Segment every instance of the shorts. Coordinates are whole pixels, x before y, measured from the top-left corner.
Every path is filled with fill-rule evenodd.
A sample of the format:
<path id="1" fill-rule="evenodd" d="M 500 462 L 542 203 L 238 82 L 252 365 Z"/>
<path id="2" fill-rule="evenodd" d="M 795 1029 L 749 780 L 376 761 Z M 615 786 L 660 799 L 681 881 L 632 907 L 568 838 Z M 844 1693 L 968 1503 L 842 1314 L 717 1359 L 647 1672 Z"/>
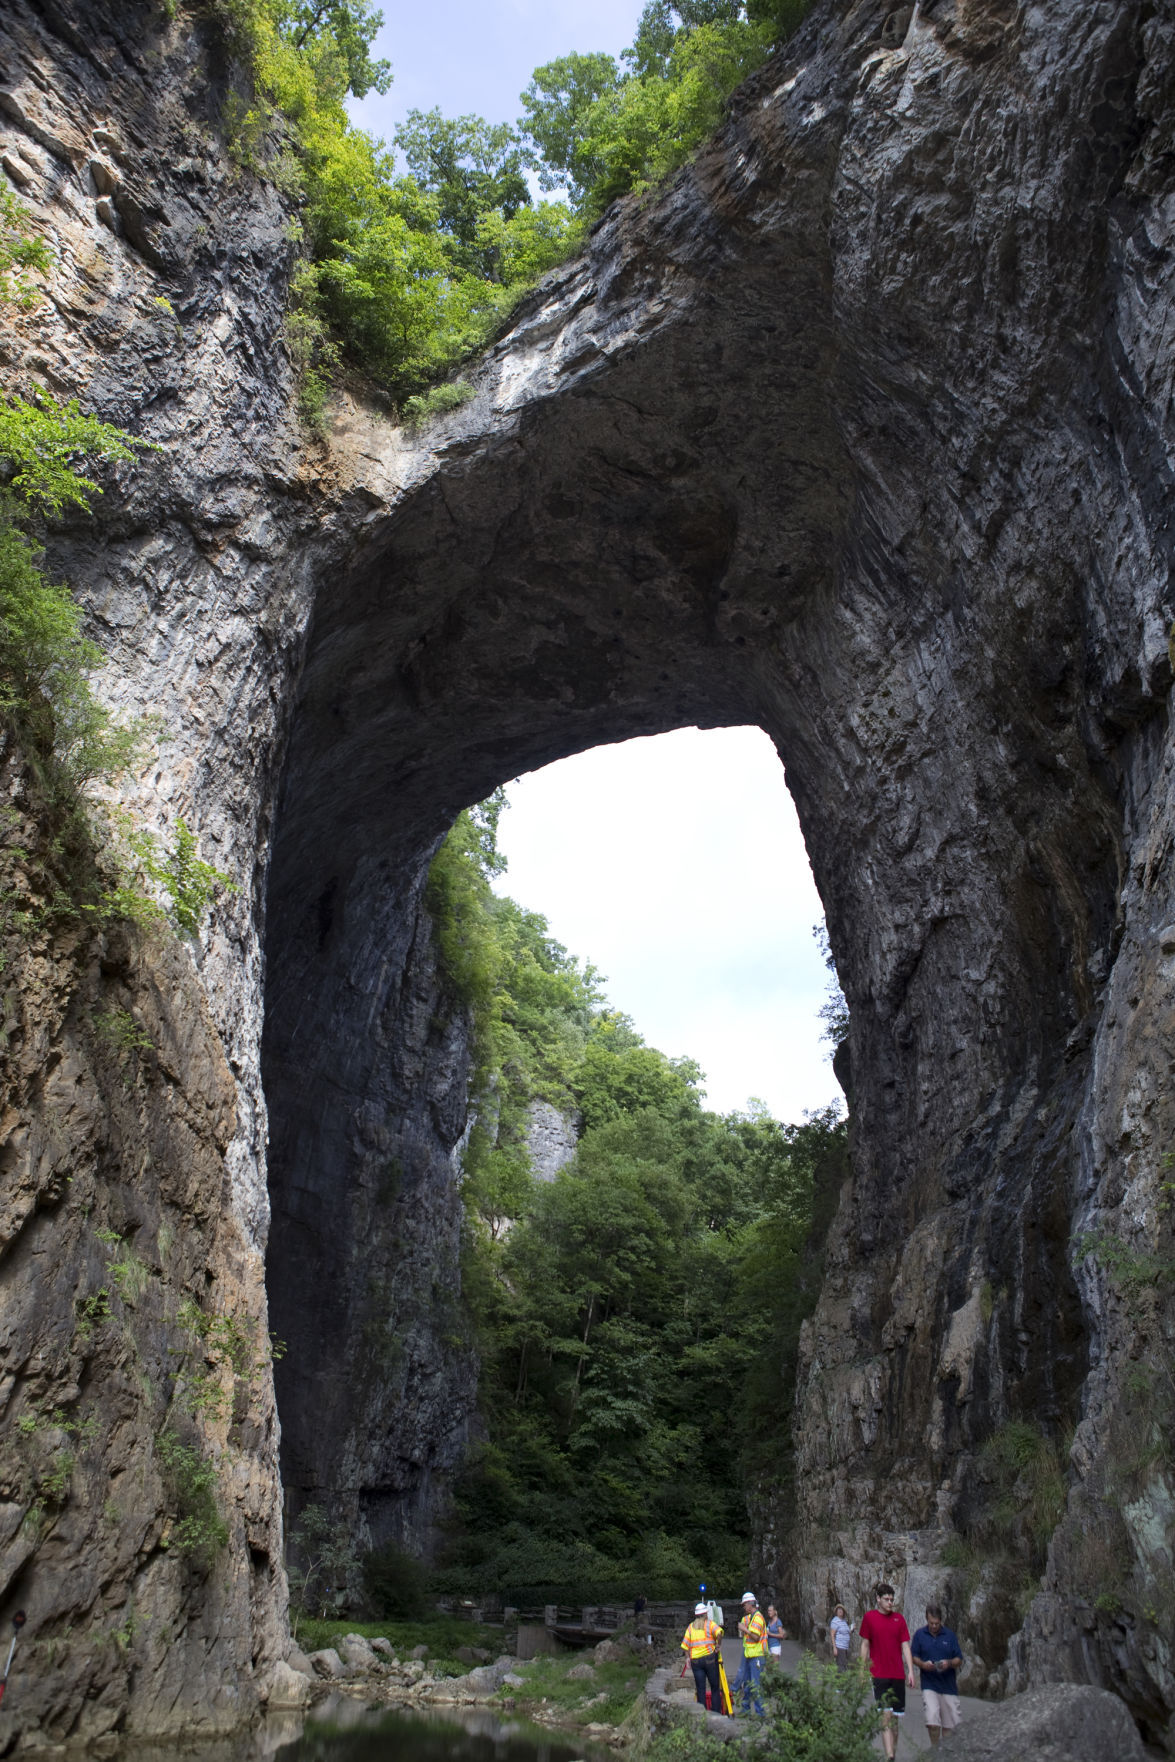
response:
<path id="1" fill-rule="evenodd" d="M 953 1731 L 959 1727 L 961 1716 L 960 1696 L 923 1688 L 922 1695 L 924 1719 L 927 1726 L 938 1726 L 944 1731 Z"/>
<path id="2" fill-rule="evenodd" d="M 906 1685 L 905 1679 L 901 1677 L 893 1678 L 873 1677 L 872 1684 L 875 1701 L 881 1706 L 890 1710 L 898 1717 L 904 1717 Z"/>

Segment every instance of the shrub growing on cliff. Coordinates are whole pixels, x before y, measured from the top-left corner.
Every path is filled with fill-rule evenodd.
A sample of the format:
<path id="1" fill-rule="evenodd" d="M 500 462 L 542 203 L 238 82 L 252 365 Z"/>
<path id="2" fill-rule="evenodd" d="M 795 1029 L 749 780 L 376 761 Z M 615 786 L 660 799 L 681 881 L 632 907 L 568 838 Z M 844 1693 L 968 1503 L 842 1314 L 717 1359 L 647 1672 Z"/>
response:
<path id="1" fill-rule="evenodd" d="M 155 1439 L 155 1450 L 173 1517 L 166 1544 L 205 1570 L 210 1568 L 213 1556 L 227 1543 L 229 1532 L 216 1500 L 217 1475 L 215 1463 L 204 1456 L 196 1445 L 185 1443 L 172 1428 L 167 1428 Z"/>
<path id="2" fill-rule="evenodd" d="M 60 808 L 93 779 L 115 775 L 127 764 L 139 741 L 139 731 L 117 723 L 93 691 L 89 676 L 102 662 L 102 652 L 83 635 L 81 612 L 65 587 L 48 581 L 38 566 L 36 550 L 21 527 L 31 511 L 55 514 L 70 506 L 88 510 L 96 484 L 80 472 L 79 461 L 87 456 L 113 460 L 128 459 L 138 442 L 124 432 L 80 413 L 75 402 L 62 407 L 43 397 L 34 402 L 16 398 L 0 402 L 0 464 L 7 474 L 8 488 L 0 494 L 0 712 L 38 765 L 47 791 Z"/>
<path id="3" fill-rule="evenodd" d="M 29 272 L 48 273 L 52 263 L 52 254 L 45 242 L 30 231 L 31 215 L 7 187 L 0 186 L 0 304 L 11 303 L 24 310 L 35 304 L 40 295 L 40 289 Z"/>

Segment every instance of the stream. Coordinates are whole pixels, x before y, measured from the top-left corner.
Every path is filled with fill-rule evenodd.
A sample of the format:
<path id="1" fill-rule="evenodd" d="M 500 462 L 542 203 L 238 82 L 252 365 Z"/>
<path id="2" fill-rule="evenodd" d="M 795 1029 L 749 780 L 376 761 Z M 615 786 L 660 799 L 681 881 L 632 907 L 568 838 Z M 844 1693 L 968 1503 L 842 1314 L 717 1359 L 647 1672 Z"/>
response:
<path id="1" fill-rule="evenodd" d="M 502 1712 L 483 1708 L 431 1712 L 390 1709 L 340 1694 L 318 1704 L 307 1714 L 291 1713 L 272 1716 L 254 1733 L 244 1753 L 235 1747 L 231 1762 L 599 1762 L 611 1752 L 566 1733 L 555 1732 Z M 199 1749 L 184 1749 L 182 1762 L 229 1762 L 222 1747 L 210 1745 L 206 1755 Z"/>

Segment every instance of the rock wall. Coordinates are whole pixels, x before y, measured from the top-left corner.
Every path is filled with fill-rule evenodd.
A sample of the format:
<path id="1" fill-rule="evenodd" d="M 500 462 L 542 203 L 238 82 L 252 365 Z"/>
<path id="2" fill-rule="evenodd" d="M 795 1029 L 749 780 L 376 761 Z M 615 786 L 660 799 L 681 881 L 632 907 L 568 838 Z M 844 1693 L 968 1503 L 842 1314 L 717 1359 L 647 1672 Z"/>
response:
<path id="1" fill-rule="evenodd" d="M 566 1115 L 549 1102 L 537 1099 L 530 1103 L 525 1141 L 535 1177 L 544 1181 L 553 1180 L 557 1174 L 574 1156 L 578 1139 L 578 1115 Z"/>
<path id="2" fill-rule="evenodd" d="M 321 1073 L 283 1062 L 270 1037 L 266 1047 L 266 1086 L 288 1100 L 275 1114 L 269 1161 L 275 1226 L 268 1266 L 273 1324 L 289 1348 L 277 1368 L 277 1396 L 284 1429 L 282 1468 L 289 1516 L 315 1504 L 331 1522 L 348 1525 L 356 1552 L 389 1543 L 428 1558 L 434 1552 L 449 1485 L 469 1449 L 476 1402 L 477 1358 L 461 1297 L 460 1149 L 464 1147 L 470 1056 L 468 1018 L 437 975 L 430 923 L 417 891 L 392 909 L 360 916 L 354 924 L 352 983 L 345 1000 L 348 1020 L 363 1019 L 363 1033 L 353 1038 L 337 1019 L 319 1057 L 346 1043 L 349 1057 L 331 1069 L 331 1087 L 346 1085 L 347 1108 L 324 1106 Z"/>
<path id="3" fill-rule="evenodd" d="M 6 889 L 0 924 L 5 1019 L 0 1044 L 0 1287 L 4 1293 L 0 1346 L 0 1590 L 6 1637 L 14 1610 L 27 1609 L 0 1725 L 0 1746 L 96 1741 L 116 1730 L 140 1737 L 183 1728 L 227 1733 L 260 1708 L 287 1645 L 276 1446 L 262 1258 L 227 1204 L 225 1153 L 236 1127 L 236 1089 L 189 957 L 170 933 L 115 926 L 95 930 L 48 909 L 39 871 L 54 862 L 33 809 L 37 789 L 12 749 L 0 751 L 0 860 Z"/>
<path id="4" fill-rule="evenodd" d="M 61 918 L 44 892 L 56 864 L 18 751 L 0 752 L 4 1036 L 0 1051 L 2 1530 L 0 1621 L 29 1612 L 0 1719 L 0 1748 L 189 1730 L 228 1731 L 257 1710 L 289 1642 L 263 1257 L 267 1224 L 258 1038 L 261 1015 L 260 900 L 285 686 L 306 621 L 317 527 L 280 337 L 289 256 L 282 200 L 226 154 L 220 118 L 232 73 L 205 24 L 146 5 L 6 6 L 0 19 L 0 165 L 55 254 L 45 299 L 25 314 L 6 307 L 0 339 L 0 386 L 67 396 L 155 441 L 162 450 L 104 475 L 98 518 L 75 517 L 45 532 L 49 571 L 77 589 L 110 662 L 99 681 L 115 705 L 159 717 L 156 755 L 127 791 L 128 806 L 166 836 L 183 815 L 240 891 L 219 901 L 197 943 Z"/>
<path id="5" fill-rule="evenodd" d="M 131 800 L 163 827 L 183 813 L 242 890 L 220 906 L 193 959 L 236 1091 L 222 1211 L 250 1256 L 266 1242 L 265 1121 L 272 1120 L 270 1303 L 300 1330 L 281 1371 L 285 1450 L 303 1494 L 329 1488 L 373 1535 L 423 1537 L 468 1424 L 472 1362 L 452 1312 L 455 1229 L 452 1159 L 464 1126 L 463 1030 L 435 975 L 418 905 L 427 860 L 456 811 L 519 772 L 593 744 L 678 726 L 757 722 L 774 737 L 796 798 L 851 1013 L 854 1162 L 800 1371 L 796 1527 L 764 1567 L 807 1619 L 886 1569 L 911 1605 L 942 1586 L 965 1607 L 964 1637 L 998 1687 L 1068 1675 L 1114 1686 L 1160 1740 L 1171 1714 L 1171 1270 L 1169 1033 L 1172 999 L 1170 655 L 1172 9 L 1168 1 L 938 0 L 911 8 L 824 0 L 787 50 L 741 91 L 717 139 L 657 197 L 613 210 L 577 262 L 551 276 L 473 372 L 475 400 L 417 438 L 343 399 L 326 449 L 300 444 L 280 331 L 288 248 L 281 204 L 265 181 L 232 168 L 216 120 L 232 74 L 190 19 L 58 4 L 5 14 L 5 141 L 59 250 L 52 305 L 6 340 L 5 383 L 22 370 L 159 439 L 164 452 L 114 476 L 97 518 L 49 535 L 54 567 L 77 583 L 111 657 L 110 696 L 163 710 L 169 738 Z M 977 1583 L 969 1538 L 1004 1523 L 1000 1581 Z M 217 1654 L 222 1674 L 254 1670 L 242 1637 Z M 150 1704 L 155 1665 L 136 1674 L 133 1706 Z M 1059 1511 L 1042 1582 L 1028 1575 Z M 264 939 L 265 1100 L 259 1082 Z M 276 1575 L 262 1620 L 281 1621 Z M 241 1572 L 237 1537 L 218 1571 Z"/>

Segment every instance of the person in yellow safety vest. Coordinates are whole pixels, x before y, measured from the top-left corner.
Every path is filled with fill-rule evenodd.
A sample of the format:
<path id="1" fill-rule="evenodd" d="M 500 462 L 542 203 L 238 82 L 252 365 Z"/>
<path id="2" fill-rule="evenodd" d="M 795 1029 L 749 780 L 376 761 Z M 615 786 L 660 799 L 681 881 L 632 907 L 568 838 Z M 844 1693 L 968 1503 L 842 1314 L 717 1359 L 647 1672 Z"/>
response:
<path id="1" fill-rule="evenodd" d="M 737 1629 L 743 1644 L 743 1664 L 740 1673 L 742 1713 L 749 1713 L 753 1694 L 755 1711 L 759 1717 L 764 1717 L 764 1709 L 758 1687 L 764 1658 L 767 1651 L 767 1623 L 758 1608 L 755 1595 L 748 1590 L 741 1599 L 742 1615 Z"/>
<path id="2" fill-rule="evenodd" d="M 699 1602 L 695 1607 L 693 1620 L 687 1628 L 681 1646 L 687 1655 L 694 1677 L 697 1703 L 705 1707 L 707 1685 L 711 1693 L 711 1709 L 719 1713 L 723 1708 L 719 1670 L 719 1649 L 724 1629 L 710 1620 L 705 1603 Z"/>

